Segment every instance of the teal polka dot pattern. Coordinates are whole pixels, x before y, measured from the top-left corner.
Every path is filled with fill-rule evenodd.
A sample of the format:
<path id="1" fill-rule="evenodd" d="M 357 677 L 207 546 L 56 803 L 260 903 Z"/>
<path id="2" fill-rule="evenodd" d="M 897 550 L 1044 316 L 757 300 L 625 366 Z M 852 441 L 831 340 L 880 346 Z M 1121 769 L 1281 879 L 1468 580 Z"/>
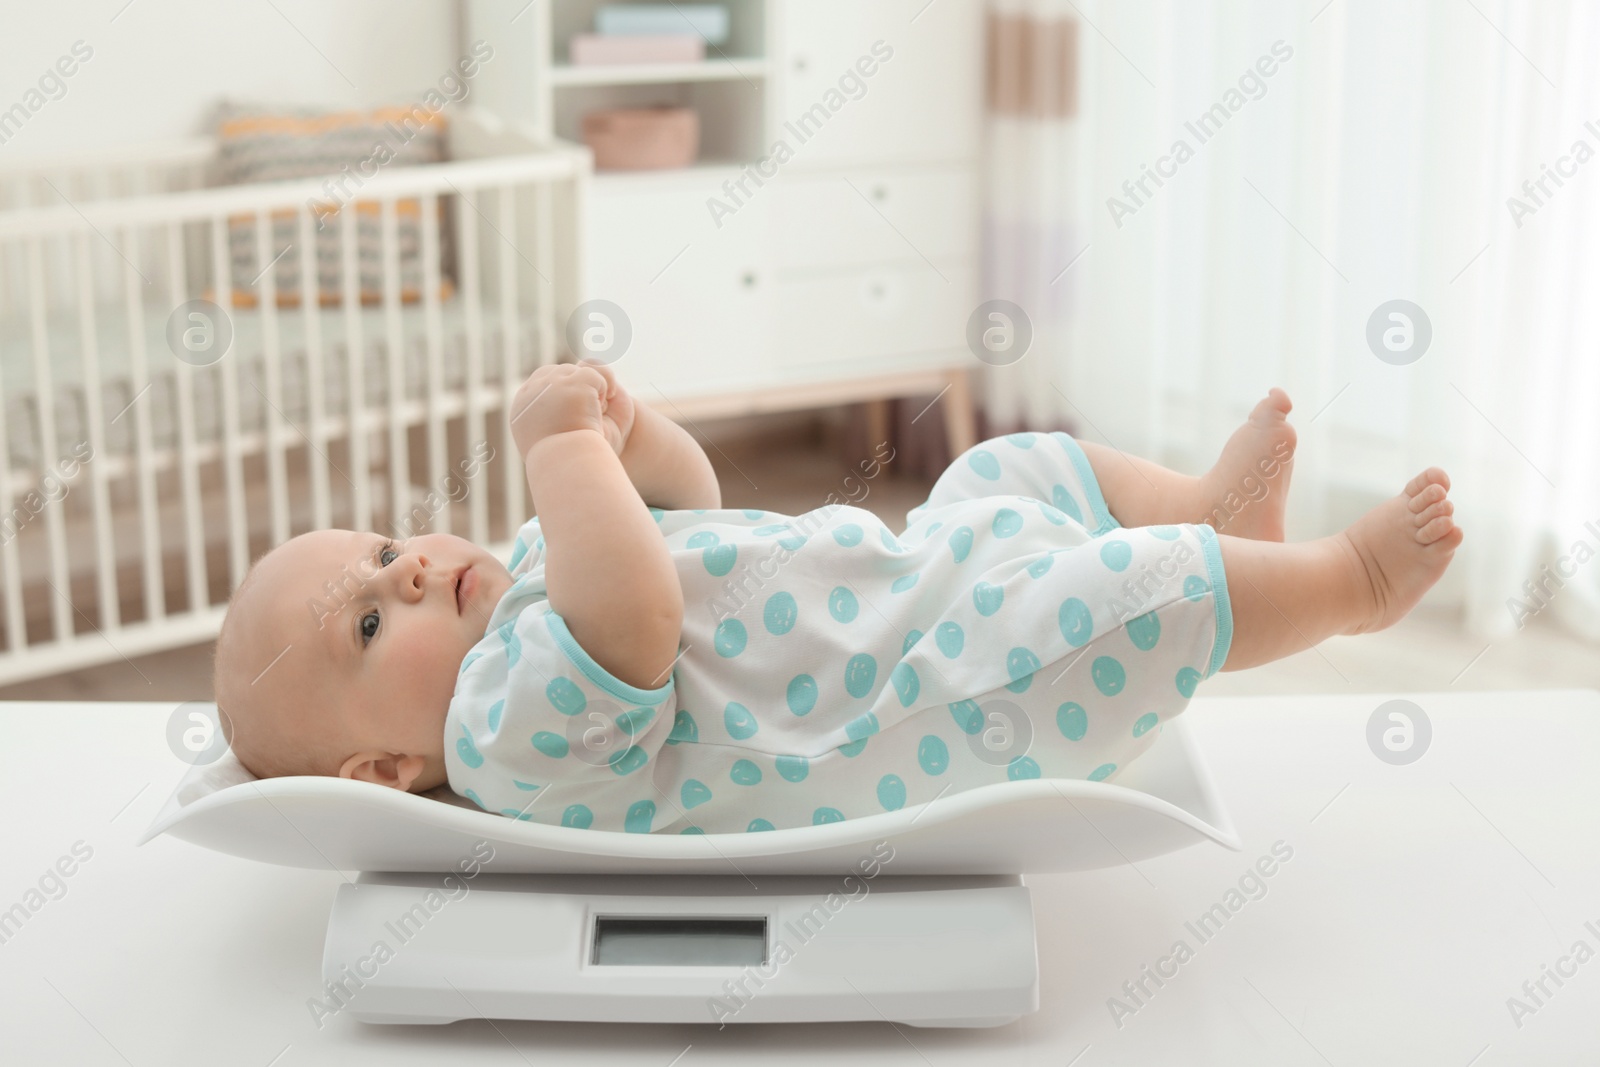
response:
<path id="1" fill-rule="evenodd" d="M 1174 541 L 1181 537 L 1182 532 L 1178 527 L 1170 525 L 1148 527 L 1148 532 L 1153 536 L 1165 541 Z"/>
<path id="2" fill-rule="evenodd" d="M 971 528 L 966 526 L 960 526 L 952 531 L 947 540 L 955 562 L 959 564 L 965 560 L 970 553 L 974 543 L 974 534 Z"/>
<path id="3" fill-rule="evenodd" d="M 1070 701 L 1061 704 L 1057 710 L 1057 725 L 1062 735 L 1069 741 L 1081 741 L 1087 733 L 1088 723 L 1087 711 L 1080 705 Z"/>
<path id="4" fill-rule="evenodd" d="M 1038 779 L 1041 775 L 1040 767 L 1037 762 L 1028 756 L 1017 756 L 1010 761 L 1007 766 L 1007 775 L 1009 780 Z"/>
<path id="5" fill-rule="evenodd" d="M 1160 622 L 1156 613 L 1152 611 L 1136 617 L 1128 621 L 1126 628 L 1130 641 L 1140 650 L 1149 651 L 1155 648 L 1160 636 Z"/>
<path id="6" fill-rule="evenodd" d="M 680 835 L 695 834 L 704 834 L 705 832 L 703 828 L 696 826 L 689 826 L 680 831 Z"/>
<path id="7" fill-rule="evenodd" d="M 1056 508 L 1039 500 L 1038 507 L 1042 516 L 1053 525 L 1060 526 L 1065 525 L 1069 520 L 1065 514 Z"/>
<path id="8" fill-rule="evenodd" d="M 1097 767 L 1087 776 L 1087 780 L 1092 781 L 1102 781 L 1116 771 L 1117 767 L 1116 763 L 1106 763 Z"/>
<path id="9" fill-rule="evenodd" d="M 1100 552 L 1101 558 L 1105 565 L 1113 571 L 1120 572 L 1128 567 L 1132 559 L 1132 548 L 1126 541 L 1119 539 L 1107 540 L 1101 547 Z"/>
<path id="10" fill-rule="evenodd" d="M 514 571 L 526 554 L 529 546 L 524 540 L 522 534 L 519 533 L 514 542 L 513 549 L 508 565 L 508 569 Z"/>
<path id="11" fill-rule="evenodd" d="M 830 807 L 818 807 L 813 814 L 813 825 L 820 825 L 844 821 L 846 817 L 838 809 Z"/>
<path id="12" fill-rule="evenodd" d="M 486 717 L 488 726 L 491 733 L 498 733 L 504 710 L 504 699 L 495 702 L 489 707 Z"/>
<path id="13" fill-rule="evenodd" d="M 859 755 L 865 748 L 870 738 L 864 737 L 860 739 L 840 746 L 836 750 L 846 757 L 853 758 Z"/>
<path id="14" fill-rule="evenodd" d="M 655 709 L 651 707 L 638 707 L 618 714 L 614 720 L 621 732 L 630 738 L 636 737 L 644 731 L 655 716 Z"/>
<path id="15" fill-rule="evenodd" d="M 762 773 L 759 766 L 750 760 L 741 758 L 736 761 L 730 770 L 730 779 L 736 784 L 748 786 L 758 785 L 762 779 Z"/>
<path id="16" fill-rule="evenodd" d="M 1019 448 L 1031 448 L 1035 442 L 1037 435 L 1031 432 L 1018 432 L 1006 435 L 1006 440 Z"/>
<path id="17" fill-rule="evenodd" d="M 903 575 L 897 578 L 891 583 L 890 588 L 891 592 L 896 593 L 903 592 L 910 589 L 915 586 L 920 576 L 920 572 L 914 572 L 907 575 Z"/>
<path id="18" fill-rule="evenodd" d="M 981 708 L 975 700 L 968 699 L 948 704 L 949 709 L 957 725 L 968 735 L 976 735 L 981 731 L 983 723 L 983 716 Z"/>
<path id="19" fill-rule="evenodd" d="M 649 833 L 656 811 L 656 806 L 653 801 L 646 799 L 634 803 L 628 810 L 625 820 L 625 832 L 642 833 Z"/>
<path id="20" fill-rule="evenodd" d="M 676 710 L 673 728 L 665 740 L 666 744 L 673 745 L 684 743 L 697 743 L 699 736 L 697 724 L 689 711 L 685 709 Z"/>
<path id="21" fill-rule="evenodd" d="M 1196 575 L 1190 575 L 1185 578 L 1183 585 L 1183 595 L 1192 602 L 1199 602 L 1211 591 L 1208 582 Z"/>
<path id="22" fill-rule="evenodd" d="M 997 538 L 1009 538 L 1020 532 L 1023 526 L 1022 516 L 1017 512 L 1009 508 L 1001 508 L 996 512 L 992 522 L 992 531 Z"/>
<path id="23" fill-rule="evenodd" d="M 712 800 L 712 792 L 705 784 L 697 779 L 689 778 L 683 784 L 680 790 L 680 798 L 682 805 L 685 809 L 691 809 Z"/>
<path id="24" fill-rule="evenodd" d="M 805 716 L 813 710 L 817 702 L 818 688 L 815 679 L 808 674 L 800 674 L 791 679 L 787 686 L 786 699 L 789 710 L 796 716 Z"/>
<path id="25" fill-rule="evenodd" d="M 457 740 L 456 744 L 458 756 L 465 765 L 475 769 L 483 766 L 484 758 L 474 743 L 469 733 L 463 724 L 462 729 L 463 736 Z"/>
<path id="26" fill-rule="evenodd" d="M 737 702 L 728 702 L 724 714 L 724 725 L 729 735 L 739 741 L 755 736 L 759 728 L 756 718 L 745 705 Z"/>
<path id="27" fill-rule="evenodd" d="M 569 744 L 564 736 L 548 731 L 540 731 L 532 736 L 531 743 L 539 751 L 549 757 L 557 759 L 564 758 L 569 753 Z"/>
<path id="28" fill-rule="evenodd" d="M 774 594 L 767 599 L 763 612 L 764 624 L 769 633 L 779 636 L 789 633 L 794 627 L 798 618 L 798 605 L 793 595 L 786 591 L 781 591 Z"/>
<path id="29" fill-rule="evenodd" d="M 717 653 L 727 659 L 736 656 L 746 648 L 747 636 L 745 627 L 738 619 L 725 619 L 718 624 L 712 643 Z"/>
<path id="30" fill-rule="evenodd" d="M 829 613 L 838 621 L 842 623 L 850 623 L 856 618 L 859 612 L 859 604 L 857 598 L 851 590 L 843 586 L 837 586 L 829 594 L 828 607 Z"/>
<path id="31" fill-rule="evenodd" d="M 948 659 L 957 659 L 961 654 L 965 644 L 965 634 L 960 624 L 953 621 L 940 622 L 935 631 L 935 643 L 942 654 Z"/>
<path id="32" fill-rule="evenodd" d="M 691 548 L 704 548 L 718 544 L 720 539 L 716 533 L 709 531 L 699 531 L 691 535 L 686 541 L 687 546 Z"/>
<path id="33" fill-rule="evenodd" d="M 986 617 L 994 615 L 1003 605 L 1005 594 L 1004 587 L 981 579 L 973 588 L 973 602 L 976 609 L 980 614 Z"/>
<path id="34" fill-rule="evenodd" d="M 1185 700 L 1192 697 L 1201 679 L 1200 673 L 1192 667 L 1184 667 L 1177 672 L 1176 679 L 1176 687 L 1179 693 Z"/>
<path id="35" fill-rule="evenodd" d="M 945 742 L 936 734 L 928 734 L 923 737 L 919 743 L 917 754 L 918 764 L 924 772 L 932 776 L 942 775 L 949 767 L 950 757 L 949 749 Z"/>
<path id="36" fill-rule="evenodd" d="M 997 481 L 1001 475 L 1000 464 L 993 454 L 984 449 L 973 449 L 968 452 L 968 462 L 971 468 L 981 477 L 990 481 Z"/>
<path id="37" fill-rule="evenodd" d="M 1048 573 L 1054 562 L 1054 554 L 1050 553 L 1042 556 L 1027 566 L 1027 574 L 1036 579 L 1041 578 Z"/>
<path id="38" fill-rule="evenodd" d="M 901 662 L 894 667 L 890 675 L 890 680 L 903 707 L 908 707 L 914 703 L 920 691 L 920 681 L 913 667 L 908 662 Z"/>
<path id="39" fill-rule="evenodd" d="M 593 822 L 593 814 L 590 808 L 580 803 L 573 803 L 564 809 L 561 820 L 561 826 L 583 829 L 589 829 Z"/>
<path id="40" fill-rule="evenodd" d="M 879 732 L 880 728 L 879 721 L 875 713 L 867 712 L 849 721 L 845 728 L 846 736 L 850 737 L 852 741 L 863 739 Z"/>
<path id="41" fill-rule="evenodd" d="M 737 546 L 732 544 L 725 544 L 705 547 L 702 552 L 702 561 L 708 573 L 716 578 L 726 576 L 733 568 L 737 559 Z"/>
<path id="42" fill-rule="evenodd" d="M 752 820 L 747 827 L 747 832 L 757 832 L 770 831 L 774 829 L 774 825 L 769 821 L 763 818 L 757 818 Z"/>
<path id="43" fill-rule="evenodd" d="M 1019 646 L 1011 649 L 1007 656 L 1006 666 L 1008 674 L 1012 680 L 1005 686 L 1009 691 L 1020 694 L 1027 691 L 1033 681 L 1033 674 L 1041 668 L 1041 661 L 1032 651 L 1025 647 Z"/>
<path id="44" fill-rule="evenodd" d="M 1072 648 L 1080 648 L 1092 638 L 1094 628 L 1092 614 L 1084 602 L 1075 597 L 1069 597 L 1061 605 L 1058 611 L 1058 624 L 1063 637 Z"/>
<path id="45" fill-rule="evenodd" d="M 866 697 L 871 691 L 876 680 L 877 664 L 874 657 L 866 653 L 859 653 L 852 656 L 845 667 L 844 684 L 846 691 L 850 696 L 858 699 Z"/>
<path id="46" fill-rule="evenodd" d="M 847 523 L 835 528 L 832 534 L 835 541 L 840 545 L 846 547 L 853 547 L 860 544 L 864 536 L 864 531 L 860 525 L 853 523 Z"/>
<path id="47" fill-rule="evenodd" d="M 1126 672 L 1122 664 L 1116 658 L 1109 656 L 1096 657 L 1091 666 L 1091 676 L 1096 687 L 1106 696 L 1114 696 L 1122 691 L 1126 683 Z"/>
<path id="48" fill-rule="evenodd" d="M 514 667 L 521 657 L 522 651 L 522 644 L 520 636 L 515 632 L 516 618 L 509 620 L 499 628 L 498 632 L 504 643 L 505 654 L 508 667 Z"/>
<path id="49" fill-rule="evenodd" d="M 904 781 L 899 776 L 892 774 L 886 774 L 880 780 L 877 787 L 877 796 L 880 803 L 886 811 L 898 810 L 905 805 L 907 793 Z"/>
<path id="50" fill-rule="evenodd" d="M 1136 720 L 1132 728 L 1132 735 L 1136 738 L 1142 736 L 1158 724 L 1159 718 L 1155 712 L 1147 712 Z"/>
<path id="51" fill-rule="evenodd" d="M 621 749 L 612 755 L 608 761 L 612 770 L 619 776 L 625 776 L 639 769 L 648 761 L 648 753 L 642 745 L 631 745 L 625 749 Z"/>
<path id="52" fill-rule="evenodd" d="M 1052 496 L 1051 501 L 1054 506 L 1074 521 L 1083 524 L 1083 514 L 1077 502 L 1063 486 L 1057 484 L 1052 487 Z"/>
<path id="53" fill-rule="evenodd" d="M 805 780 L 809 772 L 809 760 L 806 756 L 794 755 L 780 755 L 775 758 L 775 766 L 780 776 L 789 782 L 797 783 Z"/>
<path id="54" fill-rule="evenodd" d="M 757 520 L 761 518 L 766 514 L 764 511 L 755 509 L 743 509 L 742 514 L 748 519 L 753 520 Z"/>
<path id="55" fill-rule="evenodd" d="M 589 699 L 571 678 L 550 678 L 550 683 L 544 687 L 544 699 L 550 702 L 550 706 L 564 715 L 580 715 L 589 705 Z"/>
<path id="56" fill-rule="evenodd" d="M 880 539 L 886 549 L 891 552 L 898 553 L 905 551 L 904 547 L 896 537 L 885 527 L 880 527 Z"/>
<path id="57" fill-rule="evenodd" d="M 906 636 L 903 642 L 901 653 L 902 658 L 908 654 L 913 646 L 922 638 L 923 634 L 920 630 L 912 629 Z"/>

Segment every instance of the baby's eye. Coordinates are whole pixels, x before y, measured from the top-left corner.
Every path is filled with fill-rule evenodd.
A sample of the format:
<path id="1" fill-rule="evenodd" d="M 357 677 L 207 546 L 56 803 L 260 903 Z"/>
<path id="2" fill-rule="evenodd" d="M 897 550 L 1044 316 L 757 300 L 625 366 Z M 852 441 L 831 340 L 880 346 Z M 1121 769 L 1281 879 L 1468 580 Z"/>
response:
<path id="1" fill-rule="evenodd" d="M 379 627 L 379 616 L 377 612 L 370 612 L 361 618 L 359 623 L 363 646 L 364 648 L 376 634 Z"/>
<path id="2" fill-rule="evenodd" d="M 392 543 L 388 543 L 380 550 L 379 557 L 380 566 L 385 567 L 398 558 L 398 554 Z"/>

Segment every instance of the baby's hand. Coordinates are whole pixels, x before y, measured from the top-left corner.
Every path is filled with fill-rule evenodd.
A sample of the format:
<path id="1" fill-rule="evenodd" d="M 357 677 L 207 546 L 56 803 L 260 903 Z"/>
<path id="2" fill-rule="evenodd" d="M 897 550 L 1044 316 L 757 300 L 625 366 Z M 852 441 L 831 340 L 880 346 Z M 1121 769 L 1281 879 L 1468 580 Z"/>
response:
<path id="1" fill-rule="evenodd" d="M 512 401 L 510 423 L 517 448 L 524 458 L 537 442 L 547 437 L 573 430 L 588 429 L 601 434 L 620 452 L 620 444 L 616 443 L 619 431 L 615 421 L 606 418 L 607 398 L 613 387 L 608 371 L 590 364 L 552 364 L 538 367 L 518 389 Z M 627 421 L 631 430 L 632 412 L 630 403 Z"/>
<path id="2" fill-rule="evenodd" d="M 609 390 L 603 401 L 603 417 L 606 423 L 605 432 L 608 440 L 619 457 L 625 448 L 635 422 L 636 410 L 634 400 L 623 385 L 617 381 L 611 367 L 584 359 L 579 365 L 593 367 L 607 380 Z"/>

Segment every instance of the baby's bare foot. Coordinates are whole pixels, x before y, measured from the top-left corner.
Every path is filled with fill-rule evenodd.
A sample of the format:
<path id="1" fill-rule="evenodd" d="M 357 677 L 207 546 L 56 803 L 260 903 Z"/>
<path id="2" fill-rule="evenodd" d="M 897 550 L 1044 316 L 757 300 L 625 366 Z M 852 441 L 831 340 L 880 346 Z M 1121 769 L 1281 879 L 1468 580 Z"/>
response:
<path id="1" fill-rule="evenodd" d="M 1400 494 L 1373 509 L 1335 539 L 1351 557 L 1358 587 L 1370 596 L 1356 624 L 1344 633 L 1359 633 L 1385 629 L 1406 615 L 1443 573 L 1465 534 L 1453 521 L 1454 503 L 1448 499 L 1449 478 L 1440 468 L 1429 468 L 1414 478 Z"/>
<path id="2" fill-rule="evenodd" d="M 1293 405 L 1284 391 L 1275 387 L 1254 408 L 1244 424 L 1230 437 L 1213 469 L 1200 479 L 1203 521 L 1228 534 L 1258 540 L 1283 541 L 1286 504 L 1297 434 L 1286 418 Z"/>

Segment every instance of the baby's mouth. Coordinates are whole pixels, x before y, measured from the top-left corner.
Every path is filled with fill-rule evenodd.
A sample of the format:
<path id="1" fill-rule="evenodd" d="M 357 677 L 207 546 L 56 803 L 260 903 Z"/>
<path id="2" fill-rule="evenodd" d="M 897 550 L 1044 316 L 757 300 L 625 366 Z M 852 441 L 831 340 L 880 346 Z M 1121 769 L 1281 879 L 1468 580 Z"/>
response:
<path id="1" fill-rule="evenodd" d="M 475 575 L 470 565 L 458 574 L 455 586 L 455 596 L 459 615 L 464 614 L 465 605 L 470 598 L 477 584 Z"/>

